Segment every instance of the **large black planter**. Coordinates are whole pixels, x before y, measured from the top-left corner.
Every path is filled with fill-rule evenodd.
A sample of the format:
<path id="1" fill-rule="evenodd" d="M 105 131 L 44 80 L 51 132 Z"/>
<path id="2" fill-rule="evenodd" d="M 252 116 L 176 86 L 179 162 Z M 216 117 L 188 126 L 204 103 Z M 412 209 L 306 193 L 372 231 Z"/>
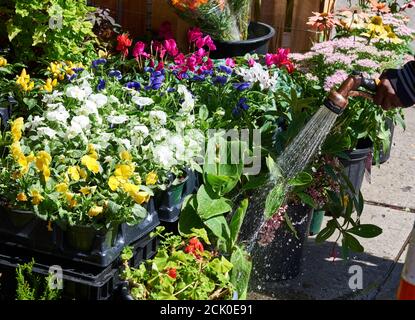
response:
<path id="1" fill-rule="evenodd" d="M 211 57 L 215 59 L 221 59 L 229 57 L 242 56 L 248 53 L 266 54 L 268 51 L 268 44 L 270 40 L 275 34 L 275 29 L 272 27 L 266 24 L 258 22 L 251 22 L 249 26 L 248 33 L 248 39 L 240 41 L 224 41 L 214 40 L 217 50 L 211 52 Z"/>
<path id="2" fill-rule="evenodd" d="M 359 142 L 356 149 L 352 151 L 347 151 L 346 154 L 349 159 L 340 159 L 341 163 L 343 164 L 344 168 L 343 172 L 348 178 L 355 190 L 357 195 L 360 191 L 362 185 L 369 155 L 373 152 L 373 144 L 370 139 L 359 140 Z"/>
<path id="3" fill-rule="evenodd" d="M 253 269 L 251 279 L 251 287 L 270 282 L 276 282 L 296 278 L 300 272 L 303 256 L 303 247 L 307 239 L 313 209 L 307 206 L 299 205 L 292 205 L 288 207 L 287 213 L 291 220 L 297 233 L 298 239 L 285 223 L 277 230 L 273 242 L 267 246 L 263 247 L 257 243 L 252 253 Z"/>

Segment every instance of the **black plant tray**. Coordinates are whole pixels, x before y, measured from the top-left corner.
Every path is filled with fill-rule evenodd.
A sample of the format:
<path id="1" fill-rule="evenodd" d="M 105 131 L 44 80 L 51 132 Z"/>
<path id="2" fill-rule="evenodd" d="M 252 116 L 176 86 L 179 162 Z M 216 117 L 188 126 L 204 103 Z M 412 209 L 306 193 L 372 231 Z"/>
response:
<path id="1" fill-rule="evenodd" d="M 44 254 L 38 253 L 12 245 L 0 243 L 0 300 L 8 300 L 15 299 L 16 285 L 16 275 L 15 273 L 17 265 L 29 262 L 34 258 L 35 262 L 33 269 L 33 273 L 45 276 L 48 275 L 50 266 L 58 266 L 62 268 L 63 284 L 62 299 L 91 300 L 109 300 L 114 298 L 123 283 L 119 276 L 122 269 L 122 262 L 119 255 L 114 262 L 105 268 L 96 267 L 91 265 L 54 257 Z M 153 258 L 156 252 L 159 240 L 146 235 L 146 236 L 131 244 L 133 252 L 133 257 L 130 261 L 131 266 L 136 268 L 147 259 Z"/>
<path id="2" fill-rule="evenodd" d="M 12 212 L 6 213 L 4 207 L 0 214 L 0 242 L 6 243 L 24 249 L 29 249 L 38 253 L 50 255 L 69 260 L 101 267 L 106 267 L 116 260 L 124 247 L 145 236 L 155 229 L 160 223 L 157 213 L 154 209 L 154 205 L 150 203 L 148 216 L 139 224 L 135 226 L 129 226 L 125 224 L 117 226 L 111 241 L 108 238 L 108 234 L 91 229 L 91 244 L 87 248 L 83 248 L 75 246 L 69 240 L 69 231 L 65 230 L 55 223 L 52 224 L 52 231 L 48 231 L 47 222 L 40 219 L 35 216 L 25 221 L 21 221 L 17 224 L 11 220 L 15 218 Z"/>

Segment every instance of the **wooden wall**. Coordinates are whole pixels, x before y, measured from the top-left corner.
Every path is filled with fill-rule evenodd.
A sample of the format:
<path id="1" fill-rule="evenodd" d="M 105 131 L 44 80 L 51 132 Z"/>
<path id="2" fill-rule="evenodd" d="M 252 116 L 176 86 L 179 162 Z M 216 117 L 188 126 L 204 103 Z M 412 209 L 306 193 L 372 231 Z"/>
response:
<path id="1" fill-rule="evenodd" d="M 315 39 L 315 33 L 311 31 L 309 27 L 306 23 L 313 11 L 320 11 L 327 7 L 327 3 L 334 0 L 262 0 L 262 6 L 259 14 L 260 20 L 273 26 L 277 29 L 277 35 L 271 42 L 270 51 L 282 46 L 291 48 L 293 52 L 302 52 L 308 50 Z M 129 31 L 132 36 L 137 36 L 144 35 L 149 27 L 153 30 L 157 30 L 160 25 L 165 21 L 170 21 L 175 35 L 182 48 L 186 45 L 186 35 L 189 25 L 176 16 L 165 0 L 95 0 L 91 1 L 92 5 L 108 8 L 113 12 L 114 16 L 124 29 Z"/>

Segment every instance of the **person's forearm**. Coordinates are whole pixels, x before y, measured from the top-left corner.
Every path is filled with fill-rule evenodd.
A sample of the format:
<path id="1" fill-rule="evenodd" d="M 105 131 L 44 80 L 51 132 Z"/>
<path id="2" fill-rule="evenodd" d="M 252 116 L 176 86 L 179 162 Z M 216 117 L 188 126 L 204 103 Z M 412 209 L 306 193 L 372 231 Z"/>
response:
<path id="1" fill-rule="evenodd" d="M 400 69 L 394 70 L 389 70 L 381 77 L 389 79 L 396 93 L 403 105 L 403 107 L 409 107 L 415 104 L 415 61 L 411 61 L 405 65 Z"/>

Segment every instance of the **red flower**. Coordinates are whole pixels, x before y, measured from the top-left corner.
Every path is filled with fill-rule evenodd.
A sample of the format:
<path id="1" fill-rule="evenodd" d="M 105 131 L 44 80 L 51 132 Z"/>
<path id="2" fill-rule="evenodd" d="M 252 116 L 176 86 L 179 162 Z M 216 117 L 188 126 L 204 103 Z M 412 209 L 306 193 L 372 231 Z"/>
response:
<path id="1" fill-rule="evenodd" d="M 135 59 L 138 59 L 138 57 L 142 56 L 146 58 L 150 57 L 150 54 L 149 54 L 144 51 L 146 44 L 140 41 L 139 41 L 135 44 L 132 54 Z"/>
<path id="2" fill-rule="evenodd" d="M 116 50 L 122 53 L 124 57 L 128 56 L 128 48 L 132 45 L 132 41 L 129 37 L 128 33 L 124 33 L 124 34 L 118 36 L 117 39 L 117 45 Z"/>
<path id="3" fill-rule="evenodd" d="M 174 39 L 170 39 L 168 40 L 164 40 L 163 45 L 169 55 L 173 57 L 177 56 L 179 52 L 176 41 Z"/>
<path id="4" fill-rule="evenodd" d="M 169 268 L 167 271 L 168 276 L 169 276 L 174 279 L 178 278 L 177 277 L 177 272 L 176 268 Z"/>
<path id="5" fill-rule="evenodd" d="M 273 65 L 274 65 L 279 68 L 286 67 L 289 73 L 292 73 L 294 70 L 294 66 L 292 62 L 290 60 L 288 56 L 290 52 L 290 49 L 285 49 L 281 48 L 279 49 L 278 49 L 276 54 L 266 54 L 265 59 L 266 64 L 269 68 Z"/>
<path id="6" fill-rule="evenodd" d="M 185 251 L 186 253 L 193 254 L 195 257 L 200 258 L 200 255 L 197 253 L 201 253 L 204 252 L 204 248 L 202 243 L 195 237 L 191 239 L 190 238 L 189 244 L 186 246 Z"/>

